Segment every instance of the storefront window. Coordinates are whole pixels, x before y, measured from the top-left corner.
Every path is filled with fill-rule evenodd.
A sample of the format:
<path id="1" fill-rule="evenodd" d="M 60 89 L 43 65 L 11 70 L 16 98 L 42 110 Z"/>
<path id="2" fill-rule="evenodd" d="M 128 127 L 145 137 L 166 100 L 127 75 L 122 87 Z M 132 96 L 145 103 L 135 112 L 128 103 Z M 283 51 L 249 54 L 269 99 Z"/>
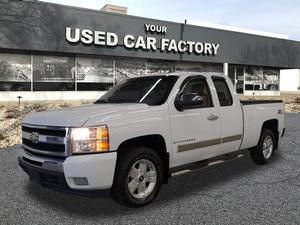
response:
<path id="1" fill-rule="evenodd" d="M 195 72 L 206 72 L 223 73 L 223 66 L 222 64 L 210 63 L 189 62 L 177 62 L 176 65 L 176 71 L 185 71 L 190 72 L 188 71 Z"/>
<path id="2" fill-rule="evenodd" d="M 116 59 L 115 62 L 115 75 L 116 83 L 127 78 L 130 78 L 140 76 L 145 74 L 146 72 L 146 60 L 130 59 Z"/>
<path id="3" fill-rule="evenodd" d="M 175 70 L 175 63 L 171 61 L 153 60 L 148 60 L 147 63 L 147 69 L 146 73 L 150 74 L 155 73 L 167 73 L 174 72 Z"/>
<path id="4" fill-rule="evenodd" d="M 280 71 L 279 69 L 275 69 L 263 67 L 248 66 L 250 67 L 246 67 L 245 82 L 245 89 L 247 90 L 260 91 L 258 90 L 273 91 L 278 91 L 279 89 L 279 77 Z"/>
<path id="5" fill-rule="evenodd" d="M 245 72 L 245 90 L 254 90 L 252 91 L 262 90 L 263 76 L 263 69 L 262 67 L 248 66 L 247 65 Z"/>
<path id="6" fill-rule="evenodd" d="M 278 69 L 265 68 L 264 70 L 263 83 L 263 88 L 264 90 L 277 91 L 279 90 L 279 80 L 280 70 Z"/>
<path id="7" fill-rule="evenodd" d="M 176 71 L 185 71 L 208 72 L 216 74 L 223 73 L 223 65 L 218 63 L 178 62 L 162 60 L 121 58 L 95 57 L 94 58 L 82 57 L 77 57 L 77 65 L 75 65 L 75 57 L 37 55 L 33 55 L 31 64 L 31 56 L 24 54 L 18 54 L 0 53 L 0 91 L 31 91 L 31 85 L 33 84 L 33 91 L 106 91 L 115 83 L 127 78 L 140 76 L 145 74 L 164 73 L 168 73 Z M 279 91 L 279 80 L 280 70 L 276 68 L 263 67 L 257 66 L 229 65 L 228 71 L 228 75 L 235 86 L 237 93 L 242 94 L 246 91 Z"/>
<path id="8" fill-rule="evenodd" d="M 75 74 L 76 70 L 75 65 L 75 58 L 73 57 L 44 56 L 40 55 L 33 55 L 33 82 L 34 80 L 33 89 L 36 91 L 75 91 Z"/>
<path id="9" fill-rule="evenodd" d="M 15 54 L 10 54 L 0 53 L 0 91 L 30 91 L 31 89 L 31 79 L 32 81 L 31 72 L 31 56 L 29 55 Z"/>
<path id="10" fill-rule="evenodd" d="M 114 73 L 113 68 L 113 61 L 112 59 L 100 58 L 78 58 L 77 61 L 77 75 L 76 79 L 77 83 L 77 90 L 82 91 L 91 91 L 95 90 L 97 91 L 104 90 L 108 90 L 113 84 L 113 77 Z"/>

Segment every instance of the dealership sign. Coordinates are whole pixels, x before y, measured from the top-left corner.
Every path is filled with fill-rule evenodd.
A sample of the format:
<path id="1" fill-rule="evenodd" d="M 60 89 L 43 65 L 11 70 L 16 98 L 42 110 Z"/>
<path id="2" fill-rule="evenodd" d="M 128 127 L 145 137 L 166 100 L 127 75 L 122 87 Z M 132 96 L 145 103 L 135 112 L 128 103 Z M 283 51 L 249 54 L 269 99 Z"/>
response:
<path id="1" fill-rule="evenodd" d="M 91 45 L 113 47 L 123 44 L 127 49 L 139 49 L 156 51 L 157 50 L 168 52 L 185 53 L 191 53 L 207 55 L 217 55 L 220 44 L 216 43 L 202 42 L 198 41 L 169 39 L 161 37 L 162 38 L 158 38 L 151 36 L 136 36 L 129 34 L 119 37 L 116 33 L 112 32 L 99 31 L 95 30 L 66 27 L 66 40 L 71 43 L 78 43 L 80 42 L 87 45 Z M 150 24 L 144 24 L 145 32 L 151 34 L 163 35 L 167 33 L 167 26 L 162 26 Z"/>

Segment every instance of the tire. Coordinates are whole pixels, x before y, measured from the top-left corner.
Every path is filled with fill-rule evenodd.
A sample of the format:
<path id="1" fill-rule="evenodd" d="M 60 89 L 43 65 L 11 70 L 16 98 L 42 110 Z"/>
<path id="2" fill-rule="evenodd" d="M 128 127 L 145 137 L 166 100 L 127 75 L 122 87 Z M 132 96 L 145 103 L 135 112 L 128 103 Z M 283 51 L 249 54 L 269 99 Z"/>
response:
<path id="1" fill-rule="evenodd" d="M 57 91 L 68 91 L 68 89 L 67 85 L 63 84 L 62 84 L 58 86 Z"/>
<path id="2" fill-rule="evenodd" d="M 146 205 L 153 201 L 159 192 L 163 181 L 163 166 L 160 158 L 155 151 L 148 148 L 142 147 L 134 147 L 130 149 L 123 149 L 123 151 L 127 151 L 118 159 L 113 185 L 111 189 L 111 194 L 114 199 L 121 204 L 131 207 L 141 207 Z M 131 185 L 131 192 L 129 186 Z"/>
<path id="3" fill-rule="evenodd" d="M 25 91 L 25 87 L 23 85 L 17 84 L 15 86 L 14 84 L 11 88 L 11 91 Z"/>
<path id="4" fill-rule="evenodd" d="M 250 150 L 252 160 L 257 164 L 261 164 L 259 165 L 265 164 L 269 162 L 274 152 L 275 148 L 275 136 L 272 130 L 268 129 L 263 129 L 257 146 L 251 149 L 251 152 Z"/>

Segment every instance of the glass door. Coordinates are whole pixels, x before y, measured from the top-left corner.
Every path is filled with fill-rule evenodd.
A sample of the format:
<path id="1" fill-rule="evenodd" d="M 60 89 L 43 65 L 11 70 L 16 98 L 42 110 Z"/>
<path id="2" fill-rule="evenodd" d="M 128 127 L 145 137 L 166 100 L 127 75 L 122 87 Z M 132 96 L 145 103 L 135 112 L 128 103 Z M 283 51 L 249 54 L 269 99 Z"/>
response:
<path id="1" fill-rule="evenodd" d="M 238 94 L 243 94 L 244 92 L 244 76 L 245 68 L 242 66 L 236 66 L 235 69 L 235 74 L 236 90 Z"/>
<path id="2" fill-rule="evenodd" d="M 232 82 L 235 88 L 237 93 L 239 94 L 243 94 L 244 92 L 244 78 L 245 70 L 244 66 L 229 65 L 228 71 L 228 75 Z"/>
<path id="3" fill-rule="evenodd" d="M 235 66 L 231 65 L 229 65 L 228 70 L 228 76 L 232 82 L 234 87 L 236 88 L 236 86 L 235 79 L 236 81 L 235 76 Z"/>

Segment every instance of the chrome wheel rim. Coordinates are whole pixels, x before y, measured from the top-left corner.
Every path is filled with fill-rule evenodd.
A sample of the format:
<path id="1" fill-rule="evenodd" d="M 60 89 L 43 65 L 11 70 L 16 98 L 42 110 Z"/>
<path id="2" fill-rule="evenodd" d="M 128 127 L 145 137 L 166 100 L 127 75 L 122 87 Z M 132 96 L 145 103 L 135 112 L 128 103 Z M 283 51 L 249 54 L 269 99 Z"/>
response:
<path id="1" fill-rule="evenodd" d="M 263 143 L 263 154 L 266 159 L 269 159 L 271 157 L 273 150 L 273 140 L 271 136 L 266 136 Z"/>
<path id="2" fill-rule="evenodd" d="M 155 166 L 150 160 L 146 159 L 141 159 L 137 161 L 132 165 L 132 166 L 127 177 L 127 183 L 129 192 L 131 195 L 133 197 L 140 200 L 147 198 L 153 191 L 155 187 L 157 180 L 157 171 Z"/>

